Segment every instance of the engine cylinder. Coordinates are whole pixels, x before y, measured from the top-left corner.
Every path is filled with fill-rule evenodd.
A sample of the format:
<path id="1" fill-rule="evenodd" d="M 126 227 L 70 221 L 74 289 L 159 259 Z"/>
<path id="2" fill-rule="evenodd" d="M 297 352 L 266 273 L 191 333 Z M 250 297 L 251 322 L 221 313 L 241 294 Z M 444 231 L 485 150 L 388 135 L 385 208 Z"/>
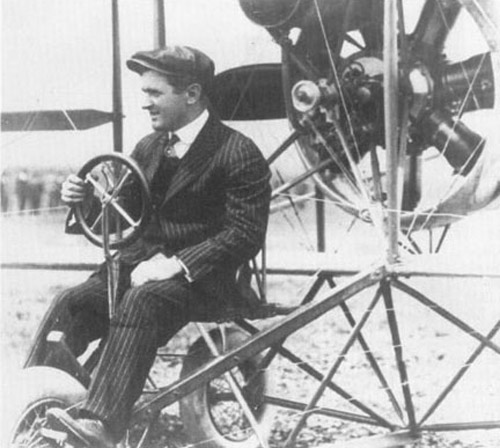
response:
<path id="1" fill-rule="evenodd" d="M 494 79 L 492 62 L 490 52 L 472 57 L 468 60 L 448 65 L 444 70 L 441 81 L 442 84 L 441 93 L 442 98 L 445 103 L 450 103 L 457 102 L 462 113 L 467 111 L 480 109 L 493 108 L 495 95 Z M 467 99 L 466 104 L 462 104 L 463 97 Z"/>
<path id="2" fill-rule="evenodd" d="M 464 176 L 468 174 L 475 164 L 482 152 L 485 143 L 481 136 L 469 129 L 465 124 L 460 121 L 454 121 L 449 113 L 445 111 L 435 111 L 422 120 L 421 128 L 431 144 L 435 146 L 444 156 L 450 165 Z"/>

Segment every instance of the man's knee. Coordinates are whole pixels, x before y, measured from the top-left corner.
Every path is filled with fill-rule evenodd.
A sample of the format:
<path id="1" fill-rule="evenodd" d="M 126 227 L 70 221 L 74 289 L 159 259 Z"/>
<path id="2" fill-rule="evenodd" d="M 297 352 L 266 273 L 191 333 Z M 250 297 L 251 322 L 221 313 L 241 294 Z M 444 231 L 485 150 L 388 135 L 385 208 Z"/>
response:
<path id="1" fill-rule="evenodd" d="M 153 325 L 164 322 L 169 315 L 171 317 L 179 314 L 183 307 L 181 301 L 178 296 L 177 286 L 173 279 L 171 283 L 163 281 L 161 285 L 155 282 L 151 282 L 135 287 L 128 289 L 125 293 L 118 307 L 115 321 L 124 324 L 135 324 L 139 325 L 146 324 Z"/>
<path id="2" fill-rule="evenodd" d="M 115 322 L 118 324 L 127 325 L 132 325 L 144 323 L 153 323 L 155 314 L 155 301 L 152 300 L 150 288 L 145 285 L 130 288 L 126 291 L 117 309 Z"/>

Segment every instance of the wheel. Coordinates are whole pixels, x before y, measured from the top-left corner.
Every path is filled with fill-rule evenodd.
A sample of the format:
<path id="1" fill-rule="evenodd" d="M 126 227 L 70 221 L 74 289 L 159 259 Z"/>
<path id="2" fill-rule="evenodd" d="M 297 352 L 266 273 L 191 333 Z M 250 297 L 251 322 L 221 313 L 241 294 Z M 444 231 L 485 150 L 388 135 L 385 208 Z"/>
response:
<path id="1" fill-rule="evenodd" d="M 106 231 L 109 235 L 109 248 L 114 249 L 126 246 L 139 238 L 149 221 L 151 210 L 150 192 L 148 183 L 140 168 L 132 158 L 119 154 L 106 154 L 92 159 L 83 166 L 77 175 L 89 184 L 93 193 L 82 203 L 75 206 L 75 216 L 82 229 L 85 236 L 94 244 L 101 247 L 105 245 L 104 236 Z M 104 232 L 103 227 L 108 227 Z"/>
<path id="2" fill-rule="evenodd" d="M 16 385 L 9 388 L 16 391 L 15 399 L 10 400 L 8 405 L 4 405 L 5 411 L 5 418 L 3 422 L 3 433 L 6 438 L 1 446 L 13 448 L 48 448 L 54 446 L 39 433 L 44 424 L 46 411 L 52 407 L 66 408 L 82 400 L 85 396 L 86 390 L 77 380 L 65 372 L 51 367 L 37 366 L 24 369 L 16 381 Z"/>
<path id="3" fill-rule="evenodd" d="M 188 441 L 194 445 L 206 448 L 248 448 L 260 446 L 258 441 L 240 407 L 236 401 L 226 381 L 222 377 L 214 380 L 208 384 L 180 400 L 179 404 L 181 418 Z M 270 386 L 269 374 L 258 370 L 259 363 L 264 356 L 260 355 L 243 361 L 238 367 L 232 371 L 259 425 L 260 433 L 266 440 L 269 436 L 272 423 L 271 408 L 264 403 L 264 397 Z M 204 340 L 200 337 L 190 348 L 181 371 L 181 376 L 185 376 L 194 370 L 207 363 L 213 358 Z M 228 329 L 225 335 L 225 351 L 230 350 L 242 344 L 248 337 L 244 332 L 234 329 Z M 221 352 L 223 345 L 221 335 L 218 330 L 214 330 L 209 333 Z"/>

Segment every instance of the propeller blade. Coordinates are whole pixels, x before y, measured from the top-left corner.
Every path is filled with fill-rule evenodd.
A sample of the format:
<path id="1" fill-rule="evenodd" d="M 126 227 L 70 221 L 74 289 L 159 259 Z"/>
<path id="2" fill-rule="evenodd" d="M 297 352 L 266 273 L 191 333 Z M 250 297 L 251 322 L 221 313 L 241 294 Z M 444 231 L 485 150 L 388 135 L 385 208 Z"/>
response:
<path id="1" fill-rule="evenodd" d="M 83 109 L 81 110 L 52 110 L 13 112 L 1 112 L 1 128 L 3 132 L 54 131 L 85 130 L 113 121 L 113 113 L 89 109 Z"/>
<path id="2" fill-rule="evenodd" d="M 286 118 L 281 76 L 281 64 L 256 64 L 234 68 L 223 72 L 216 76 L 211 90 L 208 95 L 215 110 L 223 120 L 261 120 Z"/>
<path id="3" fill-rule="evenodd" d="M 439 2 L 435 0 L 426 0 L 419 19 L 412 36 L 412 54 L 416 55 L 416 57 L 430 66 L 439 60 L 437 59 L 442 52 L 445 42 L 459 14 L 462 7 L 461 2 Z"/>

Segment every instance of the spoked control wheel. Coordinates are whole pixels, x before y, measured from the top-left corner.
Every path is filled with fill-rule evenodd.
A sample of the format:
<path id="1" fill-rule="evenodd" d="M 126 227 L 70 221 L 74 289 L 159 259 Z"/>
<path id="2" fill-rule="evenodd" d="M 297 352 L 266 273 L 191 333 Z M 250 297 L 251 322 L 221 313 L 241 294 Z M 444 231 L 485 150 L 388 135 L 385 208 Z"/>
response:
<path id="1" fill-rule="evenodd" d="M 77 175 L 89 185 L 89 194 L 83 202 L 75 206 L 75 216 L 88 240 L 98 246 L 103 247 L 105 243 L 104 227 L 106 227 L 109 238 L 109 249 L 115 249 L 123 247 L 131 243 L 140 237 L 149 221 L 151 210 L 150 192 L 148 183 L 140 168 L 132 158 L 121 154 L 105 154 L 92 159 L 84 165 Z"/>
<path id="2" fill-rule="evenodd" d="M 259 441 L 225 379 L 221 377 L 213 380 L 191 394 L 179 401 L 181 419 L 184 425 L 184 430 L 189 442 L 197 446 L 205 448 L 250 448 L 260 446 Z M 272 422 L 272 410 L 265 402 L 265 396 L 271 388 L 269 374 L 265 371 L 260 370 L 259 365 L 263 358 L 261 354 L 252 358 L 246 359 L 231 372 L 242 390 L 245 399 L 259 424 L 260 435 L 265 439 L 269 438 Z M 200 337 L 190 348 L 182 367 L 181 376 L 185 376 L 214 359 L 204 340 Z M 230 350 L 240 346 L 249 337 L 245 333 L 234 328 L 226 329 L 224 336 L 217 330 L 212 330 L 210 334 L 220 352 Z"/>

